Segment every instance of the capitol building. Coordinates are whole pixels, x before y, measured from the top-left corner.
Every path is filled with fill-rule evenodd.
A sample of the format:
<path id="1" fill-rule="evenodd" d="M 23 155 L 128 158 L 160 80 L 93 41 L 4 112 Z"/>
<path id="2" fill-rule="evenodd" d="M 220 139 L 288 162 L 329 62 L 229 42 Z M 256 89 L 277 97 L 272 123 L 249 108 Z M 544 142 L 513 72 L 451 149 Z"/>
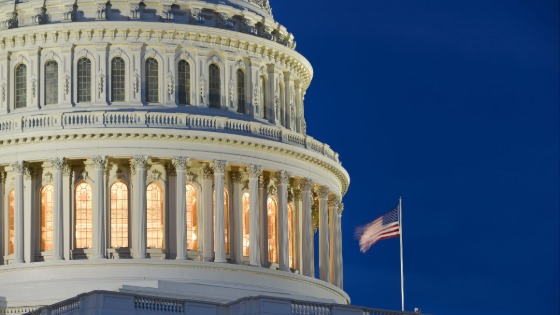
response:
<path id="1" fill-rule="evenodd" d="M 268 0 L 116 0 L 110 1 L 0 0 L 0 314 L 264 314 L 367 314 L 375 312 L 350 305 L 350 297 L 343 291 L 341 218 L 343 210 L 342 198 L 348 189 L 349 177 L 334 150 L 306 133 L 304 96 L 314 74 L 310 63 L 297 52 L 293 34 L 275 20 Z"/>

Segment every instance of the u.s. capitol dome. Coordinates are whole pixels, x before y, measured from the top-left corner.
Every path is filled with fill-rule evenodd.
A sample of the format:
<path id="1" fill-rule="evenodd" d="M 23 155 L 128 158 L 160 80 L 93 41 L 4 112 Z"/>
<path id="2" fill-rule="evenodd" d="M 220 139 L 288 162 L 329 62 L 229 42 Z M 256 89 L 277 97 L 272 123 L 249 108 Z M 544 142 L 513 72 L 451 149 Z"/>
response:
<path id="1" fill-rule="evenodd" d="M 341 199 L 348 187 L 349 177 L 332 148 L 306 134 L 303 99 L 314 73 L 308 61 L 296 51 L 294 36 L 273 18 L 268 0 L 90 1 L 41 0 L 0 1 L 0 277 L 0 309 L 6 313 L 23 313 L 92 291 L 191 299 L 216 303 L 227 303 L 248 297 L 263 296 L 348 305 L 350 297 L 342 290 Z"/>

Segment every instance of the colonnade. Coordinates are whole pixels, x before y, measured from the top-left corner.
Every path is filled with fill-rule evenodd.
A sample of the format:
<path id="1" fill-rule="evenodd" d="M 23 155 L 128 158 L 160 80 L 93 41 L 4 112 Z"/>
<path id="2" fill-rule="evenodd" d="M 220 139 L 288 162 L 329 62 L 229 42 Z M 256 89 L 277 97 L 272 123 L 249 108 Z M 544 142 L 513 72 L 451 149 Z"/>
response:
<path id="1" fill-rule="evenodd" d="M 342 288 L 342 273 L 341 196 L 331 192 L 327 186 L 312 179 L 293 176 L 284 170 L 269 169 L 260 165 L 241 165 L 222 160 L 205 161 L 186 157 L 164 158 L 138 156 L 113 158 L 101 156 L 79 159 L 55 159 L 39 162 L 18 161 L 0 168 L 0 210 L 1 216 L 0 251 L 3 265 L 48 260 L 95 259 L 149 259 L 201 260 L 208 262 L 242 264 L 315 276 L 314 230 L 318 228 L 319 251 L 318 256 L 320 278 Z M 118 246 L 114 239 L 118 234 L 121 240 Z M 314 211 L 318 216 L 318 223 L 313 220 Z M 120 191 L 115 190 L 115 183 L 119 183 Z M 44 192 L 48 185 L 52 194 Z"/>

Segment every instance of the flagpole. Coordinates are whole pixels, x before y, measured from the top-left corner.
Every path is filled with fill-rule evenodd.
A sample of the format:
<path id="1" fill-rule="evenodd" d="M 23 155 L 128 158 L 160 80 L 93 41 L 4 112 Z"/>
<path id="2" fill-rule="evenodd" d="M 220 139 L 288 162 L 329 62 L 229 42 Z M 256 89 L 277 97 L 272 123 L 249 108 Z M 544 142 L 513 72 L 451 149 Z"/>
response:
<path id="1" fill-rule="evenodd" d="M 404 283 L 403 262 L 403 248 L 402 227 L 402 197 L 399 197 L 399 226 L 400 232 L 399 230 L 400 240 L 400 253 L 401 273 L 401 291 L 402 309 L 403 313 L 405 311 L 404 298 Z"/>

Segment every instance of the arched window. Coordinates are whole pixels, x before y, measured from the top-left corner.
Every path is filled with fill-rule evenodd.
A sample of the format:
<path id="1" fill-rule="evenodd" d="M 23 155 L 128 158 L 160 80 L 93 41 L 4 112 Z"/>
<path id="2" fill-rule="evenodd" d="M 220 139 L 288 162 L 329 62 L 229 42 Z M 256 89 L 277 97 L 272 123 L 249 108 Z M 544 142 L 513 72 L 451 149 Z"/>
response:
<path id="1" fill-rule="evenodd" d="M 15 108 L 25 108 L 27 103 L 27 70 L 25 64 L 18 64 L 15 68 L 15 84 L 14 86 Z"/>
<path id="2" fill-rule="evenodd" d="M 211 64 L 209 67 L 209 102 L 210 102 L 209 106 L 213 108 L 220 108 L 221 104 L 221 86 L 220 71 L 219 67 L 215 64 Z"/>
<path id="3" fill-rule="evenodd" d="M 110 240 L 111 248 L 129 248 L 129 243 L 128 239 L 129 231 L 129 218 L 128 195 L 128 188 L 125 183 L 118 181 L 111 186 L 110 193 L 111 198 L 110 207 Z"/>
<path id="4" fill-rule="evenodd" d="M 190 66 L 188 62 L 184 60 L 180 60 L 178 64 L 178 103 L 186 105 L 187 104 L 191 104 L 190 97 L 191 88 L 190 79 Z"/>
<path id="5" fill-rule="evenodd" d="M 245 75 L 243 71 L 244 70 L 238 69 L 237 72 L 237 105 L 238 103 L 237 112 L 240 113 L 245 113 L 245 105 L 246 101 L 245 92 Z"/>
<path id="6" fill-rule="evenodd" d="M 229 254 L 229 197 L 228 193 L 226 189 L 224 189 L 224 232 L 225 250 L 226 254 Z M 214 205 L 214 222 L 215 220 L 215 212 L 216 214 L 215 203 Z M 214 197 L 215 199 L 215 194 Z M 215 248 L 215 243 L 214 246 Z"/>
<path id="7" fill-rule="evenodd" d="M 91 63 L 90 59 L 86 58 L 82 58 L 78 60 L 77 67 L 77 102 L 91 102 Z"/>
<path id="8" fill-rule="evenodd" d="M 8 250 L 8 254 L 13 254 L 14 252 L 14 245 L 15 231 L 14 227 L 15 227 L 14 221 L 15 203 L 15 193 L 12 189 L 8 196 Z"/>
<path id="9" fill-rule="evenodd" d="M 155 103 L 159 102 L 159 76 L 158 61 L 154 58 L 148 58 L 145 63 L 145 96 L 146 102 L 151 103 Z"/>
<path id="10" fill-rule="evenodd" d="M 111 62 L 111 102 L 120 102 L 125 101 L 125 61 L 120 57 L 114 57 Z"/>
<path id="11" fill-rule="evenodd" d="M 268 196 L 267 205 L 268 227 L 268 256 L 269 262 L 278 262 L 278 254 L 277 231 L 277 205 L 276 201 L 272 198 Z"/>
<path id="12" fill-rule="evenodd" d="M 75 248 L 78 249 L 92 248 L 93 230 L 93 213 L 92 208 L 93 204 L 92 195 L 92 186 L 85 182 L 82 182 L 76 186 L 75 191 Z"/>
<path id="13" fill-rule="evenodd" d="M 259 90 L 260 88 L 259 94 L 260 96 L 260 105 L 262 109 L 262 117 L 265 119 L 269 118 L 268 117 L 267 108 L 267 104 L 266 85 L 266 81 L 263 75 L 260 77 Z"/>
<path id="14" fill-rule="evenodd" d="M 54 190 L 53 185 L 45 185 L 41 191 L 41 215 L 40 219 L 41 223 L 41 234 L 40 251 L 49 251 L 53 249 L 53 244 L 54 230 L 53 225 L 54 203 Z"/>
<path id="15" fill-rule="evenodd" d="M 187 183 L 186 188 L 186 203 L 187 235 L 187 248 L 190 250 L 198 250 L 198 235 L 197 212 L 197 191 L 193 185 Z"/>
<path id="16" fill-rule="evenodd" d="M 288 223 L 289 241 L 288 239 L 289 247 L 289 267 L 291 268 L 295 268 L 295 235 L 294 224 L 295 216 L 293 203 L 289 203 L 288 206 Z"/>
<path id="17" fill-rule="evenodd" d="M 250 229 L 249 231 L 250 223 L 250 196 L 248 192 L 244 192 L 242 198 L 242 220 L 243 224 L 242 228 L 243 242 L 243 256 L 249 256 L 250 250 L 250 246 L 249 248 L 250 242 Z"/>
<path id="18" fill-rule="evenodd" d="M 147 188 L 147 248 L 157 248 L 161 249 L 164 248 L 164 224 L 163 191 L 160 185 L 156 183 L 150 183 Z"/>
<path id="19" fill-rule="evenodd" d="M 280 84 L 279 89 L 279 111 L 280 117 L 277 117 L 277 121 L 279 119 L 281 125 L 284 126 L 285 126 L 285 102 L 284 85 L 282 84 Z"/>
<path id="20" fill-rule="evenodd" d="M 58 104 L 58 66 L 57 62 L 53 60 L 50 60 L 45 63 L 45 75 L 44 79 L 45 93 L 44 95 L 45 99 L 45 105 Z"/>

